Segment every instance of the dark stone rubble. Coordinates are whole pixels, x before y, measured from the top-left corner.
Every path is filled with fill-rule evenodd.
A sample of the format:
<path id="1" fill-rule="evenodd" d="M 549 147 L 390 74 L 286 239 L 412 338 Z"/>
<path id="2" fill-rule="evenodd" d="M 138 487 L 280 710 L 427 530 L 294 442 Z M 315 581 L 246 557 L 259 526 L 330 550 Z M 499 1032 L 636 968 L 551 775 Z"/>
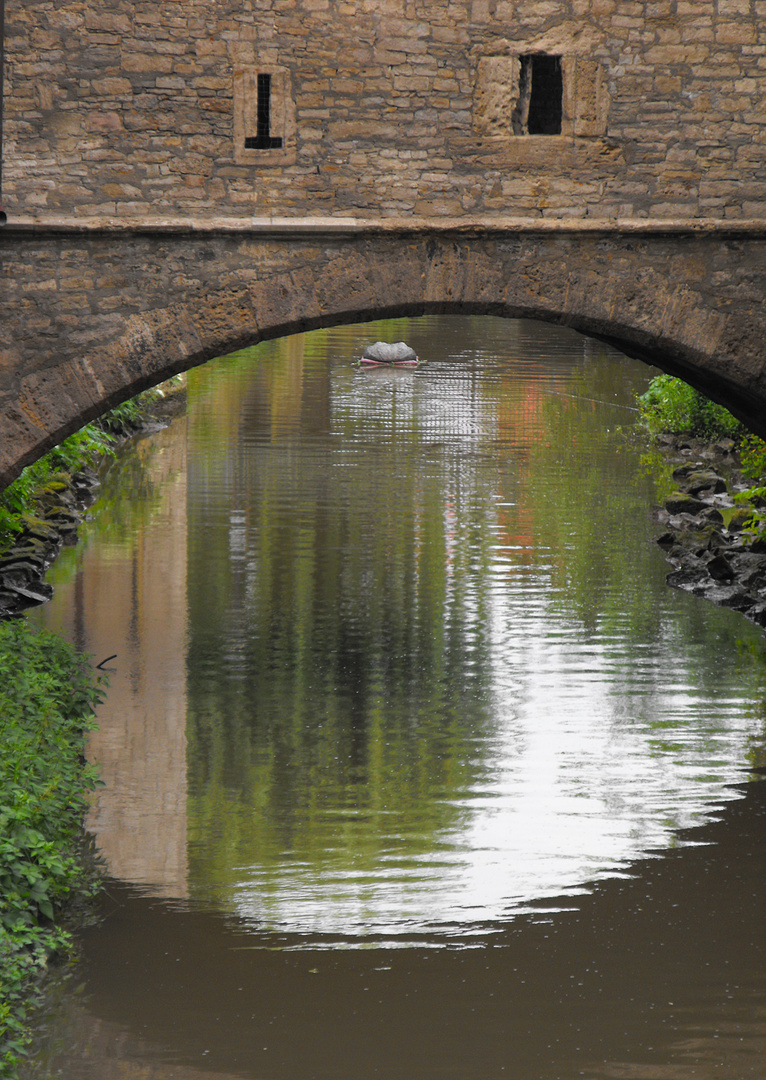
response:
<path id="1" fill-rule="evenodd" d="M 47 570 L 63 546 L 75 544 L 77 540 L 77 529 L 94 500 L 99 483 L 94 471 L 86 469 L 74 476 L 70 487 L 59 491 L 49 492 L 36 508 L 34 517 L 30 516 L 28 523 L 11 548 L 0 555 L 0 619 L 12 617 L 31 607 L 38 606 L 51 598 L 54 588 L 44 580 Z"/>
<path id="2" fill-rule="evenodd" d="M 766 627 L 766 541 L 753 539 L 742 529 L 754 507 L 735 501 L 734 495 L 750 486 L 741 476 L 733 443 L 727 439 L 710 446 L 698 440 L 666 440 L 666 448 L 672 460 L 678 461 L 672 475 L 678 489 L 666 501 L 657 516 L 665 531 L 656 539 L 673 569 L 667 578 L 668 584 L 725 607 L 733 608 L 761 626 Z"/>

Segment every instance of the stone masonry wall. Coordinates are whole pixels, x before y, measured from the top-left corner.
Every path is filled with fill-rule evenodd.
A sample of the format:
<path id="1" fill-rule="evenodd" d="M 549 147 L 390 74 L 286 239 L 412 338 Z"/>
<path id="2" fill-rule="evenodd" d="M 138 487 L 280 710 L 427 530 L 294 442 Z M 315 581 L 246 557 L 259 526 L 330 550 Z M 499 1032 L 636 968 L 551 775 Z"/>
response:
<path id="1" fill-rule="evenodd" d="M 766 116 L 762 93 L 766 71 L 766 0 L 242 0 L 6 0 L 4 204 L 11 217 L 174 217 L 423 216 L 427 217 L 766 218 Z M 562 135 L 513 134 L 520 107 L 521 58 L 541 53 L 560 57 L 563 76 Z M 259 72 L 271 77 L 271 132 L 283 145 L 258 149 L 243 142 L 256 136 L 256 85 Z"/>

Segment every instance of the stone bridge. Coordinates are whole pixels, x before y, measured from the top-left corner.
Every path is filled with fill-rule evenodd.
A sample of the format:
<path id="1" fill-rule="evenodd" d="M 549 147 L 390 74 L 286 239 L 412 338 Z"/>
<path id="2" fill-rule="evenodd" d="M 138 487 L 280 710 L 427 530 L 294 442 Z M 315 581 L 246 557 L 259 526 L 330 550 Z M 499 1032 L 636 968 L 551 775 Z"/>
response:
<path id="1" fill-rule="evenodd" d="M 73 221 L 16 223 L 0 231 L 0 348 L 0 483 L 8 483 L 23 467 L 86 422 L 144 388 L 219 355 L 272 337 L 338 323 L 432 312 L 453 312 L 534 318 L 561 324 L 604 340 L 701 388 L 766 437 L 766 225 L 758 222 L 632 222 L 624 224 L 513 221 L 467 222 L 450 226 L 442 220 L 362 220 L 313 218 L 276 221 L 166 222 L 149 224 Z"/>
<path id="2" fill-rule="evenodd" d="M 766 435 L 764 395 L 766 188 L 766 127 L 762 100 L 766 39 L 762 0 L 626 5 L 614 0 L 222 0 L 0 0 L 0 154 L 2 202 L 10 223 L 0 232 L 0 483 L 97 413 L 170 374 L 260 339 L 345 320 L 449 310 L 547 319 L 605 339 L 696 384 Z"/>

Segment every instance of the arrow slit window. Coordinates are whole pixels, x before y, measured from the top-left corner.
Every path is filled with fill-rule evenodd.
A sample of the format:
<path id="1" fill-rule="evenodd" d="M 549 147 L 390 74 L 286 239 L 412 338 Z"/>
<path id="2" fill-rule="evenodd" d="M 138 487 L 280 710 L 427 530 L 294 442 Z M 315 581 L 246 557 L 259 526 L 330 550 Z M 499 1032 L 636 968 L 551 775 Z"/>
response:
<path id="1" fill-rule="evenodd" d="M 256 87 L 256 135 L 245 137 L 245 147 L 249 149 L 267 150 L 276 149 L 281 149 L 283 145 L 283 137 L 271 135 L 271 104 L 272 74 L 262 72 L 257 74 Z"/>
<path id="2" fill-rule="evenodd" d="M 236 163 L 268 166 L 294 164 L 296 156 L 296 135 L 295 112 L 290 74 L 287 68 L 269 65 L 235 68 L 234 75 L 234 154 Z"/>

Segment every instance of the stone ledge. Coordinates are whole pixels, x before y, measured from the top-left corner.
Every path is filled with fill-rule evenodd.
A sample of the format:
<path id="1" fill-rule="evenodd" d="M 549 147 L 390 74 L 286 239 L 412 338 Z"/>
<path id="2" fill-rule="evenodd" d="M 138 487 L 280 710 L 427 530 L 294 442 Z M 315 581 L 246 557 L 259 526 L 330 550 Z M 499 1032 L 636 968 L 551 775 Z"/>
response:
<path id="1" fill-rule="evenodd" d="M 3 233 L 44 233 L 183 234 L 203 235 L 218 234 L 244 234 L 270 236 L 351 235 L 440 233 L 473 235 L 487 233 L 528 233 L 668 235 L 766 236 L 766 219 L 723 220 L 702 218 L 690 219 L 545 219 L 489 217 L 454 220 L 442 217 L 370 218 L 333 217 L 253 218 L 225 217 L 204 220 L 177 217 L 50 217 L 11 219 L 2 229 Z"/>

